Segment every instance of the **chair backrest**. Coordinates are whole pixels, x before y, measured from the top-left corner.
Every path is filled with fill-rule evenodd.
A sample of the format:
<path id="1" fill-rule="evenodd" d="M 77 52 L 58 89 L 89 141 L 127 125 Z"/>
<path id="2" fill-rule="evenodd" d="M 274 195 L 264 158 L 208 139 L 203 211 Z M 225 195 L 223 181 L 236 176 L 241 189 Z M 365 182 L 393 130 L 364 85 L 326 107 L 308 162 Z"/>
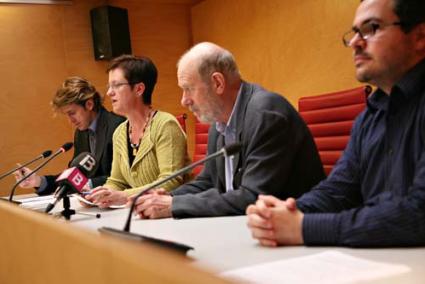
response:
<path id="1" fill-rule="evenodd" d="M 186 131 L 186 124 L 187 114 L 185 113 L 178 115 L 175 116 L 182 128 L 185 133 Z"/>
<path id="2" fill-rule="evenodd" d="M 351 130 L 354 120 L 359 113 L 365 108 L 367 97 L 373 89 L 369 86 L 358 87 L 358 88 L 320 95 L 300 98 L 298 104 L 299 112 L 309 128 L 313 136 L 320 155 L 323 166 L 326 173 L 328 175 L 337 161 L 339 159 L 349 140 Z"/>
<path id="3" fill-rule="evenodd" d="M 208 136 L 208 132 L 210 125 L 208 124 L 203 123 L 199 122 L 196 118 L 195 127 L 195 145 L 193 158 L 193 162 L 195 162 L 205 157 L 207 153 Z M 196 176 L 202 171 L 203 167 L 203 165 L 199 165 L 193 169 L 193 175 Z"/>

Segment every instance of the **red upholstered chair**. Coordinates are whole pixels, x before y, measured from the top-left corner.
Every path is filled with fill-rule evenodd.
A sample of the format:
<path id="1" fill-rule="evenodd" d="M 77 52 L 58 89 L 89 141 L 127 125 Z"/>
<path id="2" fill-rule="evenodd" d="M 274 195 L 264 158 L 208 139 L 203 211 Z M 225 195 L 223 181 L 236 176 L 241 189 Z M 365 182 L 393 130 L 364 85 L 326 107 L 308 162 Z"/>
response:
<path id="1" fill-rule="evenodd" d="M 187 115 L 188 114 L 184 113 L 180 115 L 177 115 L 175 116 L 176 118 L 180 124 L 184 132 L 186 132 L 186 123 Z"/>
<path id="2" fill-rule="evenodd" d="M 371 93 L 372 89 L 369 85 L 348 90 L 315 96 L 305 97 L 300 98 L 298 105 L 299 112 L 309 128 L 313 136 L 317 146 L 325 172 L 328 176 L 338 159 L 339 159 L 349 140 L 351 130 L 355 117 L 365 108 L 367 96 Z"/>
<path id="3" fill-rule="evenodd" d="M 205 157 L 207 152 L 208 134 L 209 126 L 211 125 L 199 122 L 196 118 L 195 127 L 195 145 L 193 158 L 193 162 L 195 162 Z M 203 167 L 203 165 L 199 165 L 193 169 L 193 175 L 196 176 L 202 171 Z"/>

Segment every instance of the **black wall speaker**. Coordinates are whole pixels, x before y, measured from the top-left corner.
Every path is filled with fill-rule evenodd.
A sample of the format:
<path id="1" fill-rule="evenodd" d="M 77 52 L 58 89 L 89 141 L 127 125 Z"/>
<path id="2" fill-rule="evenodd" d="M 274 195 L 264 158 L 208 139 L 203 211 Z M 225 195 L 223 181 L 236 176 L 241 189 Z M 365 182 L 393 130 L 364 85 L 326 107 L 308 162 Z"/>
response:
<path id="1" fill-rule="evenodd" d="M 108 60 L 123 54 L 131 54 L 131 45 L 127 10 L 122 8 L 107 6 L 103 6 L 90 10 L 90 12 L 94 52 L 95 60 Z"/>

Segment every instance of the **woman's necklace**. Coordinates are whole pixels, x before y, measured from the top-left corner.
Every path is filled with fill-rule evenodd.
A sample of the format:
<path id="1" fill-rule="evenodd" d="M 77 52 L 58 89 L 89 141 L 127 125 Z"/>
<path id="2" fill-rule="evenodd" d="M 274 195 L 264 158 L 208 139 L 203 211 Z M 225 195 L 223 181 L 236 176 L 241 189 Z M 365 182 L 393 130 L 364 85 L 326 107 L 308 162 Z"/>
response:
<path id="1" fill-rule="evenodd" d="M 150 121 L 154 112 L 150 109 L 148 114 L 145 120 L 145 122 L 141 132 L 137 143 L 132 143 L 132 139 L 133 130 L 131 125 L 129 123 L 129 131 L 130 145 L 132 149 L 132 155 L 135 156 L 136 156 L 141 142 L 143 136 L 145 132 L 146 128 Z"/>

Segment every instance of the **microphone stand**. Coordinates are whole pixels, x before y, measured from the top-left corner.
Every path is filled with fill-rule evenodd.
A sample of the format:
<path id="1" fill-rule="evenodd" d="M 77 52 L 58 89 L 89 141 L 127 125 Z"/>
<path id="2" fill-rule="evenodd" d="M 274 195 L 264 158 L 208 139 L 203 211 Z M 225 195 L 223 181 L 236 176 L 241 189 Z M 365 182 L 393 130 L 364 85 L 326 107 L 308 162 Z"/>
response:
<path id="1" fill-rule="evenodd" d="M 94 156 L 87 152 L 82 152 L 70 162 L 71 167 L 60 174 L 56 181 L 59 186 L 55 193 L 53 202 L 49 203 L 45 209 L 44 213 L 49 213 L 62 198 L 64 210 L 60 213 L 66 220 L 70 220 L 72 215 L 77 214 L 90 216 L 100 218 L 102 214 L 98 213 L 77 212 L 70 207 L 69 193 L 80 193 L 84 186 L 83 182 L 85 183 L 87 180 L 86 176 L 90 176 L 94 174 L 96 163 Z M 71 177 L 78 178 L 75 180 Z"/>
<path id="2" fill-rule="evenodd" d="M 84 215 L 98 218 L 102 218 L 100 213 L 98 213 L 78 212 L 70 207 L 70 200 L 69 196 L 68 191 L 65 191 L 60 199 L 62 199 L 63 203 L 63 210 L 60 212 L 53 214 L 55 215 L 59 215 L 63 216 L 66 220 L 70 220 L 72 215 L 78 214 L 80 215 Z M 50 211 L 54 208 L 58 201 L 58 199 L 53 203 L 49 203 L 47 207 L 45 209 L 44 213 L 49 214 Z M 60 193 L 62 188 L 62 186 L 57 192 L 59 191 L 59 195 L 62 193 Z M 63 188 L 64 191 L 67 188 Z"/>
<path id="3" fill-rule="evenodd" d="M 94 214 L 83 212 L 78 212 L 75 210 L 70 208 L 70 200 L 68 195 L 65 195 L 62 200 L 63 200 L 63 208 L 64 208 L 60 213 L 60 215 L 64 217 L 66 220 L 70 220 L 72 215 L 78 214 L 82 215 L 93 216 L 97 218 L 101 218 L 101 214 L 99 213 L 92 213 Z"/>
<path id="4" fill-rule="evenodd" d="M 134 210 L 137 199 L 148 191 L 153 189 L 157 187 L 165 182 L 183 174 L 189 171 L 197 166 L 210 160 L 218 157 L 222 155 L 226 156 L 230 156 L 240 151 L 242 145 L 239 143 L 235 143 L 228 146 L 224 147 L 218 151 L 179 170 L 167 177 L 154 183 L 147 188 L 139 192 L 135 197 L 132 202 L 125 226 L 122 231 L 114 228 L 107 227 L 103 227 L 99 229 L 100 232 L 123 236 L 128 238 L 141 240 L 145 240 L 150 241 L 157 244 L 178 250 L 180 252 L 186 253 L 190 249 L 194 249 L 194 248 L 183 244 L 159 239 L 154 238 L 136 234 L 130 232 L 130 228 L 132 213 Z"/>
<path id="5" fill-rule="evenodd" d="M 124 232 L 129 232 L 130 230 L 131 219 L 132 213 L 134 210 L 137 199 L 150 190 L 156 188 L 160 185 L 167 181 L 186 173 L 187 172 L 191 170 L 197 166 L 204 163 L 209 160 L 214 159 L 222 155 L 227 155 L 226 152 L 225 148 L 223 148 L 218 151 L 212 154 L 177 171 L 171 175 L 166 178 L 165 178 L 154 183 L 152 185 L 145 189 L 139 192 L 134 198 L 130 208 L 130 211 L 127 218 L 126 223 L 123 229 Z"/>

